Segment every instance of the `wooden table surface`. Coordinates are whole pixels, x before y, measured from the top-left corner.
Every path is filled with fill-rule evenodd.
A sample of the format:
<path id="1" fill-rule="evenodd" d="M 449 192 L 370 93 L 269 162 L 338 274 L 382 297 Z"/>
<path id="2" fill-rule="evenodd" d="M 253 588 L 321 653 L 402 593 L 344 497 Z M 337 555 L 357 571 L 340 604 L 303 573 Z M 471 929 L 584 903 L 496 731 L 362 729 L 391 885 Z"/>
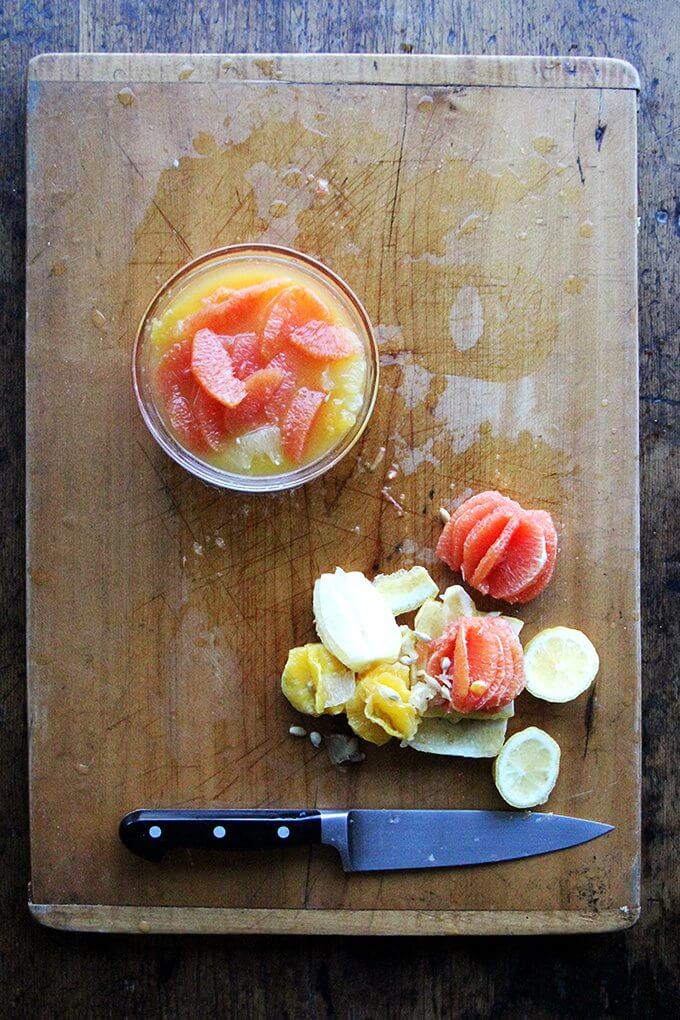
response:
<path id="1" fill-rule="evenodd" d="M 678 988 L 677 777 L 678 611 L 680 556 L 672 528 L 678 524 L 676 486 L 680 473 L 677 413 L 678 304 L 670 299 L 679 274 L 680 205 L 673 173 L 679 162 L 677 0 L 600 5 L 583 0 L 458 2 L 320 2 L 187 0 L 183 5 L 121 0 L 66 2 L 7 0 L 0 9 L 0 119 L 3 245 L 0 252 L 3 398 L 0 419 L 3 541 L 0 556 L 3 607 L 0 704 L 0 870 L 0 914 L 6 921 L 0 934 L 0 985 L 5 1016 L 32 1016 L 444 1017 L 453 1016 L 645 1016 L 669 1012 Z M 27 914 L 28 843 L 25 739 L 23 442 L 24 78 L 27 60 L 35 53 L 54 50 L 155 51 L 336 51 L 596 54 L 628 58 L 640 71 L 640 283 L 643 649 L 643 831 L 642 918 L 634 928 L 621 934 L 572 938 L 383 940 L 355 939 L 108 937 L 55 934 L 32 925 Z"/>

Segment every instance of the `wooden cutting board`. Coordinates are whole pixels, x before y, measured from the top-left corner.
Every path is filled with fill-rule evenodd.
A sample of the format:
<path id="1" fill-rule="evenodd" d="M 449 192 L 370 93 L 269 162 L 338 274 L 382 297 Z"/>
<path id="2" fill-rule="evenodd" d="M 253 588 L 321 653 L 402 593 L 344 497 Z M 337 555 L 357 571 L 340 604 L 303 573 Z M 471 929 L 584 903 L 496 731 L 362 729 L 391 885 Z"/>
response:
<path id="1" fill-rule="evenodd" d="M 415 933 L 593 931 L 626 927 L 639 912 L 639 649 L 636 270 L 636 73 L 616 60 L 509 57 L 78 55 L 39 56 L 29 66 L 27 323 L 28 647 L 32 859 L 31 912 L 50 927 L 118 931 Z M 433 556 L 440 505 L 489 486 L 553 512 L 562 549 L 556 577 L 547 594 L 523 609 L 526 636 L 555 623 L 584 628 L 600 651 L 602 668 L 591 694 L 557 707 L 523 696 L 509 731 L 536 723 L 562 745 L 562 774 L 547 809 L 614 823 L 616 830 L 602 840 L 543 858 L 461 870 L 345 876 L 332 850 L 224 857 L 184 854 L 157 866 L 134 858 L 117 841 L 119 817 L 137 806 L 261 806 L 499 808 L 489 762 L 424 756 L 398 747 L 370 748 L 363 764 L 334 768 L 323 750 L 287 734 L 296 717 L 281 695 L 277 680 L 289 647 L 313 639 L 311 592 L 316 575 L 339 564 L 371 573 L 424 562 L 443 586 L 455 579 Z M 206 488 L 165 457 L 146 432 L 132 398 L 129 355 L 138 318 L 161 281 L 192 256 L 229 242 L 267 240 L 292 246 L 319 257 L 347 280 L 366 304 L 381 343 L 382 378 L 377 409 L 361 446 L 324 480 L 279 497 L 243 497 Z"/>

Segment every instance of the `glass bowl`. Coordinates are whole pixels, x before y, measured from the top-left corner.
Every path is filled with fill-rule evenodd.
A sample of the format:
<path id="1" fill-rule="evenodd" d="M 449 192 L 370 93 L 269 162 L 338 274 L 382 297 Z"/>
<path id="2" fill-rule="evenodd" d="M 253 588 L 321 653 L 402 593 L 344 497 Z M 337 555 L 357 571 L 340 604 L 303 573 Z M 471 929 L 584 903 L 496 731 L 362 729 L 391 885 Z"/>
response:
<path id="1" fill-rule="evenodd" d="M 132 360 L 133 388 L 143 420 L 160 447 L 188 472 L 210 485 L 246 493 L 273 493 L 295 488 L 319 477 L 335 466 L 351 450 L 365 430 L 376 401 L 379 372 L 378 350 L 370 320 L 360 301 L 344 281 L 319 261 L 303 253 L 285 247 L 265 244 L 235 244 L 205 253 L 175 272 L 154 296 L 142 317 L 135 338 Z M 220 468 L 187 449 L 169 429 L 158 408 L 151 380 L 150 348 L 149 339 L 153 324 L 190 284 L 196 284 L 200 277 L 218 276 L 220 270 L 226 267 L 248 268 L 248 263 L 260 267 L 263 263 L 283 272 L 294 267 L 296 278 L 308 277 L 320 291 L 332 295 L 362 343 L 366 366 L 362 404 L 356 415 L 355 423 L 328 449 L 314 460 L 293 469 L 271 474 L 242 474 Z"/>

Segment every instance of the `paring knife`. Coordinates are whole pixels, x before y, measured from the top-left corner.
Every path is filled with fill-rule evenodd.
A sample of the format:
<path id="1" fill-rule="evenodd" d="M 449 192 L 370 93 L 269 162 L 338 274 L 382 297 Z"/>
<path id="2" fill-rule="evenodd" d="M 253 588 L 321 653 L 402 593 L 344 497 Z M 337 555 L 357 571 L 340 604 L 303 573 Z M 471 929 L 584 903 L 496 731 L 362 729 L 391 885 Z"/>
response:
<path id="1" fill-rule="evenodd" d="M 255 850 L 324 844 L 337 848 L 346 872 L 431 868 L 488 863 L 540 855 L 584 843 L 611 831 L 614 826 L 577 818 L 542 813 L 480 810 L 278 810 L 136 810 L 123 817 L 119 829 L 121 841 L 132 851 L 149 860 L 158 861 L 171 848 L 220 848 L 236 850 Z"/>

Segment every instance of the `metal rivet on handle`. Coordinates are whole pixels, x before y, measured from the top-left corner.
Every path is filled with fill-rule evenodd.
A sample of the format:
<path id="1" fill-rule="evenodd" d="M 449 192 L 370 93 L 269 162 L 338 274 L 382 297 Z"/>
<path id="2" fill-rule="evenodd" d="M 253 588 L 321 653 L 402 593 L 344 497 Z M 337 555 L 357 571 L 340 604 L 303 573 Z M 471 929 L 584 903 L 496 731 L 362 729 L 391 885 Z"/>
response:
<path id="1" fill-rule="evenodd" d="M 277 831 L 277 835 L 282 839 L 288 838 L 290 834 L 290 829 L 286 826 L 280 826 Z"/>
<path id="2" fill-rule="evenodd" d="M 156 839 L 160 837 L 162 833 L 162 829 L 156 825 L 152 825 L 149 830 L 149 836 L 154 839 Z"/>
<path id="3" fill-rule="evenodd" d="M 220 839 L 224 838 L 226 834 L 226 829 L 222 825 L 218 825 L 214 827 L 213 832 L 214 837 Z"/>

